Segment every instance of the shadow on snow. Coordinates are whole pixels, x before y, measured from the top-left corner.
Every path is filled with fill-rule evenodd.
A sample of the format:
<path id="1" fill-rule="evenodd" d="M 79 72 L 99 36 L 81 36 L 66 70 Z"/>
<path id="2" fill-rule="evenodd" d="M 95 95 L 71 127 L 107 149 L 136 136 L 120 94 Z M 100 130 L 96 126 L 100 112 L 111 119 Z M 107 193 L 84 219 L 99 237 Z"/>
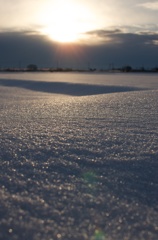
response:
<path id="1" fill-rule="evenodd" d="M 34 91 L 35 91 L 58 94 L 62 94 L 74 96 L 80 96 L 93 95 L 111 93 L 123 92 L 144 90 L 139 88 L 126 86 L 113 86 L 107 85 L 109 86 L 101 85 L 82 84 L 76 83 L 54 82 L 35 81 L 25 80 L 8 80 L 10 79 L 5 80 L 1 79 L 3 80 L 0 80 L 0 86 L 15 87 L 27 89 Z"/>

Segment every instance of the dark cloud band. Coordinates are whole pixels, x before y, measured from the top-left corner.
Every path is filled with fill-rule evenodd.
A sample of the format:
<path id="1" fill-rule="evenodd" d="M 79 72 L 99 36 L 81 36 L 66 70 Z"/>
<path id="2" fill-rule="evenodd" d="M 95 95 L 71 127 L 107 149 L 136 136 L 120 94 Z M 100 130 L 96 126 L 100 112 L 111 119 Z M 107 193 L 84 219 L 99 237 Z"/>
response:
<path id="1" fill-rule="evenodd" d="M 89 37 L 89 39 L 96 38 L 103 39 L 99 44 L 86 44 L 82 43 L 78 44 L 77 43 L 71 44 L 60 44 L 52 41 L 46 37 L 36 32 L 24 31 L 15 32 L 7 31 L 0 32 L 0 67 L 11 66 L 16 66 L 20 63 L 24 66 L 30 63 L 35 63 L 42 67 L 43 66 L 55 66 L 59 65 L 62 67 L 85 68 L 90 64 L 98 68 L 102 68 L 106 66 L 112 61 L 117 66 L 121 66 L 125 64 L 129 64 L 140 67 L 142 64 L 146 66 L 154 66 L 158 64 L 157 60 L 158 52 L 158 33 L 154 32 L 124 33 L 121 29 L 114 29 L 112 30 L 97 30 L 86 33 Z"/>

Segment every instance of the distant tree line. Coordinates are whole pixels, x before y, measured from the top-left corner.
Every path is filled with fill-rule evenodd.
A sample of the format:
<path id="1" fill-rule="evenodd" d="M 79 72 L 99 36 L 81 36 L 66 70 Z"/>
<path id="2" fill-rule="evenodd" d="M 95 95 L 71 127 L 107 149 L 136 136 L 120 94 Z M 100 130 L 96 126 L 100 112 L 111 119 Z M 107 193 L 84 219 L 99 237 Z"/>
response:
<path id="1" fill-rule="evenodd" d="M 149 69 L 147 69 L 143 67 L 137 68 L 133 68 L 132 66 L 128 65 L 126 65 L 120 68 L 115 67 L 112 65 L 110 65 L 109 69 L 105 69 L 89 68 L 85 70 L 86 69 L 80 69 L 64 68 L 60 67 L 54 68 L 38 68 L 38 66 L 36 64 L 32 63 L 30 64 L 28 64 L 26 68 L 0 68 L 0 71 L 11 72 L 38 72 L 70 72 L 74 71 L 81 72 L 123 72 L 127 73 L 132 72 L 158 72 L 158 67 L 154 67 Z"/>

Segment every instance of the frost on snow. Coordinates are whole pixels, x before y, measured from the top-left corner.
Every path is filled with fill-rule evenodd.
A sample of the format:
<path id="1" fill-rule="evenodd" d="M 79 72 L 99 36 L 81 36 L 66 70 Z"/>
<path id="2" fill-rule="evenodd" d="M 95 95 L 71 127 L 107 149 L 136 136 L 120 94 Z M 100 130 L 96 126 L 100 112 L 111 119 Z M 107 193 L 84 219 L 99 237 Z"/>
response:
<path id="1" fill-rule="evenodd" d="M 0 177 L 0 239 L 5 240 L 9 239 L 16 240 L 48 240 L 52 239 L 75 240 L 158 240 L 158 109 L 158 81 L 155 75 L 143 75 L 113 74 L 109 75 L 95 74 L 64 74 L 6 75 L 0 74 L 0 81 Z"/>

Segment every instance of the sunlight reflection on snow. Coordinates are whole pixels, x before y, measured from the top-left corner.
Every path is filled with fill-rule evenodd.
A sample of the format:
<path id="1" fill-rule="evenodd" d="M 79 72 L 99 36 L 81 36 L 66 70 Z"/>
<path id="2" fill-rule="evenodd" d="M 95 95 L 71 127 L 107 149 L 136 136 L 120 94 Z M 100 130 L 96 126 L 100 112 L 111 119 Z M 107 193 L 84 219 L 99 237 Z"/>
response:
<path id="1" fill-rule="evenodd" d="M 157 239 L 157 224 L 158 220 L 157 209 L 157 195 L 158 185 L 157 170 L 158 164 L 157 160 L 158 152 L 157 144 L 158 140 L 158 120 L 157 116 L 158 104 L 158 90 L 151 90 L 127 92 L 121 92 L 122 87 L 117 87 L 115 93 L 99 94 L 103 90 L 99 87 L 96 93 L 95 84 L 106 85 L 103 92 L 107 92 L 107 85 L 143 87 L 156 88 L 158 84 L 156 75 L 145 75 L 145 79 L 138 75 L 81 75 L 51 74 L 29 75 L 32 85 L 24 85 L 29 82 L 28 75 L 22 74 L 28 81 L 13 81 L 8 79 L 5 85 L 5 80 L 1 81 L 0 93 L 0 112 L 1 142 L 0 146 L 1 162 L 0 172 L 1 176 L 0 203 L 0 239 L 24 240 L 33 239 L 88 240 L 117 240 L 128 239 L 141 240 L 148 239 L 153 240 Z M 66 91 L 72 96 L 54 94 L 58 89 L 60 94 Z M 78 83 L 86 83 L 86 90 L 82 88 L 83 84 L 74 85 Z M 63 82 L 71 82 L 74 84 L 63 84 Z M 49 86 L 56 87 L 50 91 Z M 82 97 L 78 94 L 82 89 Z M 90 90 L 88 84 L 93 85 Z M 87 96 L 92 93 L 96 95 Z M 123 90 L 131 90 L 127 88 Z"/>

